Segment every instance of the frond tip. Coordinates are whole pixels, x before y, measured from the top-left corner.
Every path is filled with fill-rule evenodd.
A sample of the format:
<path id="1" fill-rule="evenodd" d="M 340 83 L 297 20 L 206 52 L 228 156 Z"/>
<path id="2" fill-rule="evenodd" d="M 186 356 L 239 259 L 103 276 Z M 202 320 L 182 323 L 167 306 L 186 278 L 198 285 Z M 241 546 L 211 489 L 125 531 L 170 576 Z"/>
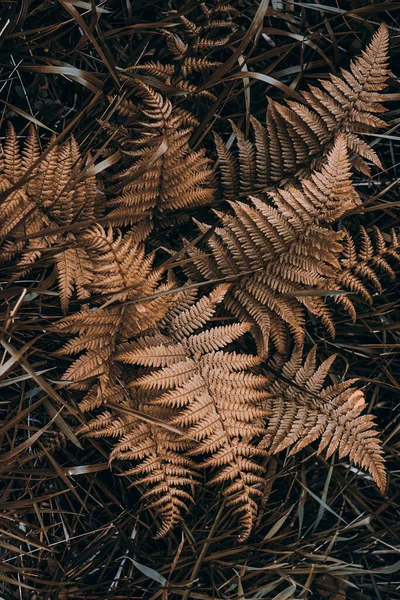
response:
<path id="1" fill-rule="evenodd" d="M 266 128 L 255 117 L 251 117 L 252 137 L 247 139 L 237 127 L 232 126 L 237 148 L 233 151 L 227 149 L 220 138 L 216 137 L 216 150 L 220 165 L 221 192 L 225 198 L 235 200 L 239 196 L 247 195 L 302 173 L 307 176 L 311 170 L 318 168 L 339 134 L 345 132 L 345 141 L 350 151 L 357 155 L 352 165 L 365 174 L 371 174 L 368 162 L 382 168 L 380 160 L 376 153 L 359 135 L 384 127 L 385 123 L 380 116 L 386 110 L 382 103 L 385 97 L 381 92 L 385 88 L 388 75 L 388 45 L 389 39 L 387 26 L 382 24 L 361 56 L 352 61 L 348 70 L 342 69 L 341 76 L 329 75 L 329 79 L 321 79 L 318 86 L 310 86 L 308 91 L 303 91 L 301 101 L 287 100 L 285 105 L 269 99 L 266 115 Z"/>

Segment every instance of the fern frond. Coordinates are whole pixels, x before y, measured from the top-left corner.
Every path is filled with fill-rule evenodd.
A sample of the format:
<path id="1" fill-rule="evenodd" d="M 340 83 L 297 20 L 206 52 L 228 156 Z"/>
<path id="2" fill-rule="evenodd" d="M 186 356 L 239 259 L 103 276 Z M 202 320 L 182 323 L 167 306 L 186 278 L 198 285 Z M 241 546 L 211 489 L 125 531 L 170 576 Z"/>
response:
<path id="1" fill-rule="evenodd" d="M 174 34 L 167 30 L 162 33 L 164 33 L 166 37 L 166 44 L 169 50 L 176 60 L 180 60 L 184 58 L 188 49 L 188 44 L 182 41 L 179 36 Z"/>
<path id="2" fill-rule="evenodd" d="M 47 228 L 56 228 L 76 222 L 97 218 L 102 210 L 95 177 L 78 178 L 82 161 L 77 142 L 72 138 L 60 146 L 55 146 L 38 165 L 24 183 L 4 199 L 0 206 L 0 261 L 14 260 L 23 252 L 16 264 L 16 273 L 11 277 L 11 282 L 25 274 L 42 255 L 42 248 L 54 248 L 55 263 L 58 276 L 61 306 L 65 314 L 73 291 L 76 287 L 79 298 L 87 297 L 86 287 L 90 277 L 88 259 L 79 244 L 77 235 L 70 233 L 39 236 L 24 242 L 15 241 L 20 237 L 34 234 Z M 24 174 L 41 155 L 38 135 L 32 125 L 21 150 L 13 126 L 9 125 L 3 150 L 4 154 L 3 166 L 0 175 L 0 187 L 4 192 L 20 180 Z M 55 251 L 60 246 L 60 252 Z"/>
<path id="3" fill-rule="evenodd" d="M 167 45 L 175 60 L 178 61 L 186 58 L 189 51 L 201 59 L 203 52 L 218 47 L 224 46 L 229 43 L 230 37 L 237 26 L 234 19 L 239 13 L 236 8 L 229 4 L 213 3 L 202 2 L 199 5 L 201 9 L 201 14 L 193 14 L 190 19 L 188 14 L 178 16 L 182 26 L 179 32 L 180 36 L 173 34 L 169 31 L 164 32 L 167 37 Z M 170 11 L 171 14 L 176 11 Z"/>
<path id="4" fill-rule="evenodd" d="M 192 74 L 197 72 L 202 73 L 218 67 L 223 63 L 215 61 L 211 61 L 204 57 L 186 57 L 183 62 L 182 67 L 182 74 L 186 77 Z"/>
<path id="5" fill-rule="evenodd" d="M 254 324 L 254 331 L 260 354 L 267 354 L 269 337 L 280 352 L 284 352 L 287 340 L 282 325 L 287 324 L 297 343 L 302 344 L 304 329 L 303 306 L 322 320 L 330 332 L 334 334 L 334 326 L 324 300 L 316 295 L 305 296 L 302 290 L 316 290 L 331 289 L 332 280 L 340 267 L 339 256 L 342 249 L 341 241 L 343 233 L 334 231 L 329 225 L 348 209 L 358 204 L 359 200 L 350 180 L 350 165 L 344 136 L 340 135 L 328 156 L 327 161 L 320 171 L 315 171 L 310 178 L 301 182 L 301 188 L 282 189 L 269 193 L 270 204 L 256 197 L 251 197 L 252 206 L 241 202 L 231 202 L 232 214 L 221 215 L 222 225 L 210 234 L 207 243 L 212 254 L 190 248 L 188 252 L 192 260 L 185 268 L 190 277 L 197 280 L 229 277 L 234 281 L 226 299 L 226 304 L 231 312 L 242 320 Z M 207 227 L 201 226 L 202 231 L 207 232 Z M 301 292 L 296 298 L 296 292 Z"/>
<path id="6" fill-rule="evenodd" d="M 217 306 L 223 299 L 230 286 L 220 285 L 211 294 L 195 302 L 191 292 L 178 295 L 176 302 L 183 309 L 178 312 L 175 305 L 159 324 L 159 328 L 155 333 L 126 344 L 118 358 L 125 363 L 159 368 L 132 381 L 130 385 L 133 391 L 141 390 L 155 394 L 149 404 L 171 412 L 170 423 L 182 429 L 190 439 L 195 441 L 194 447 L 187 450 L 187 456 L 207 455 L 203 465 L 214 470 L 214 475 L 209 483 L 222 485 L 227 504 L 239 518 L 242 539 L 247 538 L 258 510 L 256 500 L 261 493 L 259 488 L 264 470 L 257 462 L 257 458 L 265 453 L 251 442 L 262 433 L 264 412 L 259 403 L 264 396 L 265 378 L 247 371 L 261 360 L 251 355 L 224 352 L 224 348 L 249 330 L 248 324 L 235 324 L 202 329 L 213 316 Z"/>
<path id="7" fill-rule="evenodd" d="M 91 279 L 88 289 L 95 294 L 112 293 L 112 300 L 121 304 L 91 308 L 87 306 L 57 324 L 53 329 L 61 334 L 73 333 L 78 335 L 61 348 L 60 355 L 81 354 L 64 373 L 63 379 L 69 381 L 75 388 L 85 390 L 86 394 L 80 405 L 82 412 L 92 411 L 111 402 L 129 409 L 134 408 L 147 413 L 148 397 L 131 399 L 123 381 L 121 365 L 116 358 L 121 346 L 132 337 L 153 326 L 164 316 L 172 297 L 160 293 L 170 288 L 172 284 L 161 284 L 161 272 L 152 268 L 153 256 L 145 256 L 143 247 L 136 243 L 134 230 L 124 235 L 110 229 L 106 231 L 100 226 L 96 226 L 82 234 L 81 241 L 91 261 Z M 159 509 L 163 517 L 163 533 L 167 532 L 175 523 L 190 495 L 182 489 L 188 482 L 194 483 L 188 469 L 189 461 L 177 451 L 185 446 L 181 441 L 177 447 L 174 438 L 134 417 L 120 416 L 111 418 L 108 411 L 93 419 L 80 432 L 95 437 L 111 436 L 120 438 L 110 458 L 147 458 L 133 473 L 145 475 L 139 481 L 156 484 L 152 492 L 157 495 L 162 491 L 162 499 Z M 173 444 L 177 449 L 173 455 Z"/>
<path id="8" fill-rule="evenodd" d="M 338 449 L 340 459 L 348 456 L 353 463 L 370 473 L 381 491 L 386 489 L 386 473 L 384 465 L 383 453 L 371 415 L 361 414 L 367 405 L 362 391 L 353 387 L 354 380 L 350 380 L 324 388 L 324 382 L 335 359 L 334 355 L 316 367 L 316 352 L 314 348 L 307 357 L 305 362 L 301 365 L 301 350 L 296 350 L 289 361 L 283 366 L 282 373 L 284 378 L 278 378 L 269 386 L 270 396 L 264 406 L 273 416 L 268 420 L 267 432 L 262 442 L 261 446 L 274 454 L 290 447 L 290 454 L 294 454 L 320 438 L 318 454 L 324 452 L 328 458 Z"/>
<path id="9" fill-rule="evenodd" d="M 375 245 L 372 238 L 363 227 L 360 228 L 361 238 L 360 247 L 357 251 L 356 245 L 349 232 L 345 230 L 345 236 L 343 242 L 343 251 L 341 259 L 342 270 L 337 274 L 336 281 L 338 285 L 361 296 L 367 303 L 372 303 L 370 288 L 382 295 L 383 290 L 380 280 L 380 275 L 388 275 L 390 279 L 395 280 L 396 273 L 389 262 L 400 263 L 400 243 L 396 231 L 392 230 L 390 242 L 386 241 L 384 235 L 375 225 L 373 230 L 375 241 Z"/>
<path id="10" fill-rule="evenodd" d="M 78 299 L 83 299 L 88 298 L 90 294 L 88 288 L 92 279 L 92 274 L 90 260 L 84 248 L 82 248 L 74 244 L 74 236 L 66 236 L 66 241 L 70 243 L 71 247 L 56 255 L 55 261 L 56 261 L 60 294 L 60 302 L 63 313 L 66 314 L 70 300 L 74 290 L 74 285 L 76 288 Z"/>
<path id="11" fill-rule="evenodd" d="M 148 407 L 149 395 L 137 394 L 133 400 L 124 384 L 124 375 L 117 356 L 126 341 L 153 326 L 163 317 L 172 298 L 161 293 L 170 288 L 172 284 L 161 284 L 162 271 L 153 269 L 153 256 L 146 256 L 143 247 L 137 244 L 134 230 L 123 235 L 110 229 L 106 231 L 98 225 L 82 233 L 80 240 L 91 261 L 91 280 L 87 287 L 94 294 L 112 294 L 112 303 L 108 306 L 83 307 L 81 311 L 66 318 L 57 324 L 53 329 L 61 334 L 73 333 L 77 335 L 60 350 L 61 355 L 81 354 L 64 373 L 63 379 L 69 381 L 75 388 L 85 390 L 86 394 L 80 405 L 82 411 L 87 412 L 112 403 L 128 409 L 135 409 L 154 417 L 154 410 Z M 115 446 L 110 458 L 144 459 L 138 467 L 128 472 L 140 477 L 138 483 L 152 485 L 150 496 L 156 495 L 151 504 L 157 506 L 163 520 L 161 533 L 166 533 L 177 521 L 191 496 L 183 487 L 195 483 L 189 466 L 193 463 L 180 452 L 188 447 L 185 442 L 159 428 L 143 422 L 137 418 L 124 415 L 111 416 L 108 410 L 90 421 L 80 432 L 92 437 L 119 437 L 119 442 Z M 159 410 L 155 416 L 160 417 Z"/>
<path id="12" fill-rule="evenodd" d="M 210 161 L 206 158 L 204 150 L 192 151 L 188 145 L 193 126 L 193 119 L 189 119 L 185 110 L 173 110 L 170 102 L 144 83 L 125 78 L 130 84 L 134 83 L 142 98 L 143 106 L 141 110 L 141 137 L 137 139 L 133 138 L 125 153 L 133 158 L 133 164 L 119 175 L 119 181 L 123 188 L 122 194 L 108 202 L 111 209 L 112 224 L 117 225 L 133 224 L 147 218 L 160 217 L 174 211 L 209 204 L 213 198 L 214 190 L 212 172 L 209 166 Z"/>
<path id="13" fill-rule="evenodd" d="M 265 129 L 255 118 L 251 119 L 254 141 L 247 139 L 237 128 L 233 127 L 237 145 L 237 154 L 227 149 L 220 139 L 215 145 L 219 161 L 222 192 L 225 198 L 236 200 L 238 196 L 249 194 L 300 173 L 305 174 L 320 166 L 321 161 L 331 147 L 338 134 L 344 133 L 349 150 L 358 155 L 353 165 L 365 174 L 370 175 L 370 169 L 366 161 L 382 167 L 379 159 L 374 151 L 359 135 L 385 126 L 385 122 L 378 116 L 386 110 L 382 103 L 385 98 L 381 93 L 385 87 L 388 74 L 388 31 L 386 25 L 382 24 L 361 56 L 352 61 L 348 70 L 342 69 L 341 77 L 330 75 L 328 80 L 319 80 L 320 87 L 310 85 L 310 90 L 302 92 L 303 102 L 287 100 L 287 107 L 271 100 L 268 105 Z M 238 187 L 237 178 L 241 181 Z"/>
<path id="14" fill-rule="evenodd" d="M 152 269 L 153 256 L 145 256 L 143 247 L 137 244 L 133 232 L 123 235 L 110 229 L 106 232 L 99 224 L 82 234 L 80 240 L 90 260 L 91 268 L 91 278 L 87 288 L 91 293 L 99 294 L 112 293 L 112 300 L 121 304 L 90 309 L 86 306 L 80 311 L 64 319 L 55 326 L 57 332 L 78 334 L 75 338 L 64 346 L 59 354 L 70 354 L 83 353 L 67 370 L 64 377 L 82 389 L 90 389 L 94 380 L 104 394 L 107 388 L 115 385 L 121 371 L 115 360 L 115 354 L 118 350 L 118 345 L 135 335 L 154 325 L 164 314 L 171 300 L 168 296 L 161 295 L 148 301 L 146 297 L 170 288 L 170 284 L 160 284 L 162 272 Z"/>
<path id="15" fill-rule="evenodd" d="M 156 538 L 164 536 L 176 526 L 193 501 L 191 490 L 194 485 L 198 485 L 198 476 L 195 463 L 189 458 L 185 454 L 190 444 L 184 439 L 173 434 L 161 427 L 153 426 L 146 423 L 136 423 L 134 427 L 130 427 L 130 433 L 126 434 L 114 448 L 109 459 L 137 461 L 137 466 L 125 472 L 126 475 L 132 475 L 135 479 L 135 485 L 144 486 L 147 490 L 142 496 L 148 507 L 155 509 L 161 522 Z"/>
<path id="16" fill-rule="evenodd" d="M 167 62 L 155 61 L 150 61 L 128 69 L 131 73 L 138 72 L 155 77 L 176 89 L 186 92 L 185 96 L 190 100 L 189 110 L 193 104 L 193 98 L 204 98 L 213 102 L 218 98 L 210 89 L 200 89 L 204 79 L 214 70 L 221 66 L 222 62 L 210 60 L 210 56 L 214 49 L 223 49 L 229 42 L 233 33 L 238 28 L 234 18 L 240 13 L 232 6 L 218 3 L 212 3 L 208 6 L 205 2 L 195 4 L 184 14 L 178 14 L 176 10 L 166 12 L 179 22 L 179 27 L 176 32 L 170 29 L 160 30 L 165 39 Z M 123 73 L 121 78 L 126 81 Z"/>
<path id="17" fill-rule="evenodd" d="M 189 510 L 189 504 L 193 502 L 192 491 L 193 486 L 198 485 L 198 475 L 194 461 L 185 455 L 191 446 L 190 441 L 156 424 L 151 423 L 152 418 L 167 420 L 169 413 L 149 404 L 150 396 L 137 394 L 133 397 L 126 388 L 116 387 L 107 397 L 103 404 L 107 407 L 107 401 L 118 402 L 122 409 L 135 409 L 145 415 L 149 422 L 144 422 L 135 416 L 125 413 L 117 413 L 106 410 L 90 420 L 88 424 L 81 428 L 80 433 L 93 438 L 118 438 L 110 455 L 110 462 L 114 460 L 136 462 L 138 466 L 125 470 L 124 475 L 134 476 L 134 484 L 148 490 L 141 496 L 147 506 L 156 510 L 161 521 L 157 537 L 164 536 L 182 519 L 182 515 Z M 122 395 L 117 392 L 123 390 Z"/>

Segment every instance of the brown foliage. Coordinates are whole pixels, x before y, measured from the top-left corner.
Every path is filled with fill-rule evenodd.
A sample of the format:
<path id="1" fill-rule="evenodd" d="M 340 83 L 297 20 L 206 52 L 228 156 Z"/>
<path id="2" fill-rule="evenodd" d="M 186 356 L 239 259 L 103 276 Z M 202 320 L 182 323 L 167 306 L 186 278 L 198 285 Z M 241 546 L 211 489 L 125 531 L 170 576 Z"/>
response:
<path id="1" fill-rule="evenodd" d="M 170 532 L 188 510 L 204 468 L 208 485 L 221 490 L 227 507 L 239 522 L 241 541 L 248 538 L 257 516 L 269 456 L 289 448 L 292 455 L 318 440 L 317 454 L 344 456 L 369 473 L 383 493 L 386 486 L 383 452 L 362 392 L 349 380 L 325 386 L 334 356 L 317 365 L 315 349 L 302 362 L 308 315 L 319 318 L 333 338 L 335 331 L 335 312 L 325 299 L 330 296 L 355 319 L 356 310 L 348 291 L 371 303 L 370 286 L 382 294 L 381 273 L 396 276 L 389 262 L 400 258 L 396 232 L 389 238 L 375 227 L 374 241 L 364 228 L 359 250 L 349 232 L 336 226 L 338 220 L 362 203 L 351 179 L 351 166 L 368 175 L 366 160 L 380 166 L 378 156 L 358 135 L 382 126 L 382 92 L 387 76 L 388 28 L 381 26 L 364 52 L 340 78 L 333 75 L 303 94 L 303 102 L 269 103 L 266 129 L 253 117 L 254 143 L 232 124 L 238 147 L 237 159 L 215 135 L 223 191 L 231 210 L 217 213 L 218 225 L 199 224 L 205 244 L 187 243 L 183 268 L 190 280 L 179 288 L 175 276 L 154 264 L 155 255 L 146 253 L 144 242 L 149 232 L 171 213 L 212 204 L 216 197 L 211 161 L 204 148 L 193 150 L 189 143 L 198 119 L 171 99 L 175 93 L 197 93 L 186 78 L 219 66 L 206 53 L 227 41 L 209 32 L 233 27 L 234 9 L 218 4 L 216 12 L 202 2 L 206 25 L 201 27 L 179 14 L 186 41 L 166 30 L 167 48 L 181 64 L 182 77 L 172 65 L 154 61 L 122 71 L 123 92 L 112 99 L 125 126 L 109 126 L 128 166 L 114 177 L 120 193 L 111 188 L 107 201 L 100 203 L 96 176 L 78 175 L 82 162 L 75 138 L 41 152 L 39 137 L 32 127 L 22 150 L 11 125 L 4 144 L 0 175 L 1 259 L 6 262 L 18 256 L 10 281 L 23 276 L 46 253 L 57 272 L 62 310 L 67 313 L 75 289 L 83 307 L 73 310 L 50 329 L 55 335 L 72 336 L 57 356 L 74 356 L 62 379 L 71 389 L 84 392 L 79 405 L 82 413 L 91 413 L 90 421 L 78 430 L 90 438 L 114 438 L 110 461 L 132 462 L 124 471 L 143 491 L 144 504 L 160 518 L 158 537 Z M 195 287 L 221 283 L 200 298 Z M 104 217 L 110 225 L 106 230 L 100 223 Z M 223 317 L 229 324 L 213 324 Z M 239 198 L 250 193 L 249 202 Z M 85 222 L 80 231 L 73 226 Z"/>
<path id="2" fill-rule="evenodd" d="M 362 55 L 351 62 L 349 70 L 341 69 L 341 77 L 331 74 L 327 80 L 320 80 L 320 86 L 310 86 L 309 91 L 302 92 L 303 102 L 288 100 L 287 106 L 271 100 L 268 105 L 265 128 L 256 118 L 250 117 L 255 141 L 248 139 L 232 122 L 232 128 L 236 138 L 238 157 L 227 149 L 219 136 L 215 135 L 216 149 L 220 163 L 220 177 L 223 196 L 233 200 L 238 196 L 252 193 L 293 176 L 300 177 L 319 167 L 339 133 L 346 133 L 344 139 L 350 151 L 358 156 L 352 163 L 359 170 L 369 176 L 370 169 L 366 161 L 382 166 L 376 153 L 359 137 L 360 133 L 371 131 L 385 126 L 385 122 L 378 116 L 386 110 L 382 103 L 384 97 L 381 93 L 385 87 L 388 75 L 388 28 L 382 24 Z"/>

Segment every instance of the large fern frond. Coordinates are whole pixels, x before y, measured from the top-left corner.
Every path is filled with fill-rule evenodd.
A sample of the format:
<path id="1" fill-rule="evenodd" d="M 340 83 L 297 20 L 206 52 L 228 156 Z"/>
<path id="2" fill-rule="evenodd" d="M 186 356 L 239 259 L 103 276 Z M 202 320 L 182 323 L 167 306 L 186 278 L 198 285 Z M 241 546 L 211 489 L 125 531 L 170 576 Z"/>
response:
<path id="1" fill-rule="evenodd" d="M 300 188 L 282 189 L 269 193 L 269 203 L 251 196 L 252 207 L 242 202 L 231 202 L 232 214 L 221 215 L 222 225 L 209 233 L 207 244 L 210 251 L 206 252 L 189 247 L 190 262 L 186 269 L 191 279 L 212 279 L 224 277 L 234 281 L 226 299 L 226 304 L 235 316 L 244 321 L 253 323 L 260 354 L 267 354 L 269 338 L 280 352 L 284 352 L 286 344 L 285 325 L 289 327 L 297 343 L 302 343 L 304 331 L 304 306 L 313 314 L 321 319 L 330 332 L 334 334 L 334 326 L 328 309 L 323 299 L 317 295 L 306 295 L 303 290 L 327 290 L 340 266 L 339 255 L 342 249 L 341 241 L 343 233 L 334 231 L 329 225 L 348 209 L 358 204 L 359 200 L 350 180 L 350 164 L 344 135 L 340 134 L 321 171 L 314 172 L 309 180 L 303 180 Z M 207 226 L 200 226 L 203 231 L 207 231 Z"/>
<path id="2" fill-rule="evenodd" d="M 236 138 L 237 153 L 228 150 L 220 137 L 215 134 L 215 144 L 220 166 L 220 178 L 224 198 L 236 200 L 239 195 L 247 195 L 270 185 L 300 174 L 304 177 L 313 169 L 318 167 L 339 133 L 346 133 L 345 139 L 350 151 L 358 156 L 353 165 L 366 174 L 371 173 L 367 161 L 381 167 L 380 161 L 374 150 L 358 135 L 385 126 L 385 122 L 378 116 L 386 110 L 381 103 L 385 97 L 381 93 L 385 87 L 388 74 L 388 28 L 382 24 L 361 56 L 352 61 L 348 70 L 341 69 L 341 77 L 331 74 L 328 79 L 319 81 L 320 86 L 310 86 L 309 91 L 302 92 L 303 102 L 287 100 L 287 106 L 269 100 L 265 127 L 252 116 L 253 140 L 247 139 L 241 131 L 233 125 L 233 132 Z"/>
<path id="3" fill-rule="evenodd" d="M 260 358 L 250 355 L 225 352 L 224 348 L 244 334 L 249 328 L 247 324 L 234 324 L 204 329 L 227 292 L 228 285 L 217 286 L 211 294 L 195 302 L 192 293 L 181 294 L 173 308 L 160 323 L 157 331 L 126 345 L 119 356 L 120 360 L 126 363 L 152 368 L 151 372 L 131 382 L 132 394 L 137 390 L 155 394 L 150 403 L 172 413 L 169 422 L 183 430 L 195 446 L 187 452 L 188 456 L 206 455 L 204 466 L 212 469 L 214 474 L 209 483 L 222 486 L 228 507 L 232 507 L 234 514 L 238 516 L 241 528 L 241 536 L 244 540 L 250 532 L 257 510 L 256 500 L 261 493 L 259 487 L 262 482 L 263 468 L 255 459 L 265 453 L 252 443 L 263 431 L 264 412 L 260 404 L 265 395 L 263 388 L 266 379 L 247 370 L 259 363 Z M 127 437 L 122 440 L 123 445 L 128 441 Z"/>

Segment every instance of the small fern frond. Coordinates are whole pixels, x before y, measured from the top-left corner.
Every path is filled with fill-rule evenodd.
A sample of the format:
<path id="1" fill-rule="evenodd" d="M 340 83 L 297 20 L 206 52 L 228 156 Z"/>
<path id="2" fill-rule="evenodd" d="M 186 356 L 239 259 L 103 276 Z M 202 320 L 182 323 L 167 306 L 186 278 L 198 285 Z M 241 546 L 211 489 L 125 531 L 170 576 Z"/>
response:
<path id="1" fill-rule="evenodd" d="M 153 326 L 163 317 L 171 300 L 170 296 L 161 295 L 146 301 L 146 297 L 170 288 L 170 284 L 161 284 L 161 272 L 152 269 L 153 256 L 145 256 L 143 247 L 137 244 L 132 232 L 123 235 L 110 229 L 106 231 L 99 225 L 85 231 L 80 240 L 91 262 L 91 279 L 87 289 L 92 293 L 99 294 L 112 293 L 112 300 L 122 304 L 111 304 L 106 307 L 96 306 L 91 309 L 87 306 L 56 324 L 53 328 L 60 333 L 72 333 L 78 336 L 66 344 L 59 354 L 70 354 L 83 353 L 66 371 L 64 378 L 82 389 L 90 389 L 94 381 L 100 393 L 115 385 L 121 371 L 114 358 L 119 345 L 131 337 Z M 97 406 L 97 395 L 92 402 Z M 93 397 L 90 391 L 88 398 Z"/>
<path id="2" fill-rule="evenodd" d="M 262 442 L 261 446 L 274 454 L 290 447 L 290 454 L 295 454 L 319 438 L 318 454 L 325 452 L 326 457 L 330 457 L 338 449 L 340 459 L 348 456 L 353 463 L 370 473 L 380 490 L 384 492 L 386 485 L 386 473 L 384 465 L 383 453 L 371 415 L 362 414 L 366 404 L 363 392 L 353 387 L 354 379 L 324 387 L 324 382 L 336 356 L 330 357 L 317 368 L 315 347 L 307 357 L 305 363 L 301 365 L 301 350 L 296 350 L 289 361 L 285 364 L 282 370 L 284 378 L 277 378 L 269 388 L 271 395 L 264 406 L 273 416 L 268 420 L 267 432 Z"/>
<path id="3" fill-rule="evenodd" d="M 185 454 L 190 446 L 189 442 L 184 438 L 172 433 L 160 426 L 141 422 L 136 419 L 125 425 L 126 432 L 114 447 L 109 460 L 132 461 L 139 463 L 135 467 L 125 471 L 125 475 L 134 477 L 134 485 L 144 487 L 145 491 L 142 497 L 147 507 L 155 509 L 161 522 L 156 538 L 164 536 L 175 527 L 189 509 L 189 505 L 193 503 L 192 488 L 198 484 L 198 474 L 196 470 L 196 464 Z M 152 410 L 156 415 L 160 412 Z"/>
<path id="4" fill-rule="evenodd" d="M 385 240 L 384 234 L 374 225 L 373 232 L 373 237 L 367 233 L 364 227 L 360 227 L 361 241 L 358 251 L 354 241 L 349 232 L 345 230 L 345 236 L 343 242 L 343 251 L 341 259 L 342 270 L 337 274 L 336 281 L 338 285 L 362 297 L 368 303 L 372 304 L 371 287 L 377 294 L 383 294 L 383 289 L 380 280 L 381 276 L 388 275 L 390 279 L 395 280 L 396 274 L 390 262 L 400 263 L 400 244 L 397 233 L 393 229 L 389 241 Z"/>
<path id="5" fill-rule="evenodd" d="M 198 475 L 194 461 L 185 455 L 191 446 L 190 441 L 159 425 L 159 420 L 168 420 L 168 412 L 150 404 L 148 395 L 139 394 L 131 395 L 127 388 L 120 386 L 121 396 L 117 393 L 109 394 L 103 404 L 107 407 L 107 401 L 117 402 L 123 412 L 105 410 L 80 429 L 80 433 L 92 438 L 117 438 L 110 456 L 110 462 L 117 460 L 126 463 L 126 461 L 137 463 L 135 467 L 126 469 L 123 474 L 134 477 L 133 485 L 138 486 L 145 490 L 142 496 L 146 507 L 155 509 L 160 520 L 160 525 L 156 537 L 165 536 L 182 518 L 183 514 L 189 510 L 189 506 L 193 501 L 193 486 L 198 485 Z M 147 423 L 127 411 L 134 409 L 146 417 Z M 155 417 L 156 423 L 152 423 Z"/>
<path id="6" fill-rule="evenodd" d="M 239 13 L 234 7 L 228 4 L 212 3 L 208 6 L 204 1 L 193 5 L 184 15 L 172 10 L 167 12 L 179 26 L 176 32 L 171 28 L 161 30 L 165 40 L 166 48 L 162 54 L 168 62 L 152 61 L 137 65 L 127 70 L 132 73 L 137 72 L 156 78 L 175 89 L 185 92 L 185 98 L 189 99 L 188 107 L 191 111 L 193 104 L 193 99 L 204 99 L 215 103 L 217 96 L 209 89 L 201 86 L 210 74 L 222 65 L 221 61 L 210 60 L 211 53 L 216 49 L 223 50 L 230 40 L 237 27 L 234 19 Z M 121 78 L 125 81 L 123 73 Z"/>
<path id="7" fill-rule="evenodd" d="M 137 138 L 131 135 L 131 142 L 124 145 L 125 157 L 132 157 L 131 165 L 117 177 L 123 193 L 109 202 L 111 221 L 115 226 L 133 224 L 145 219 L 161 218 L 170 212 L 210 204 L 214 194 L 213 178 L 209 160 L 205 156 L 205 150 L 192 151 L 188 145 L 193 129 L 193 120 L 183 109 L 173 110 L 170 101 L 144 83 L 125 77 L 126 81 L 137 88 L 142 101 L 140 112 L 141 120 L 141 137 Z"/>

